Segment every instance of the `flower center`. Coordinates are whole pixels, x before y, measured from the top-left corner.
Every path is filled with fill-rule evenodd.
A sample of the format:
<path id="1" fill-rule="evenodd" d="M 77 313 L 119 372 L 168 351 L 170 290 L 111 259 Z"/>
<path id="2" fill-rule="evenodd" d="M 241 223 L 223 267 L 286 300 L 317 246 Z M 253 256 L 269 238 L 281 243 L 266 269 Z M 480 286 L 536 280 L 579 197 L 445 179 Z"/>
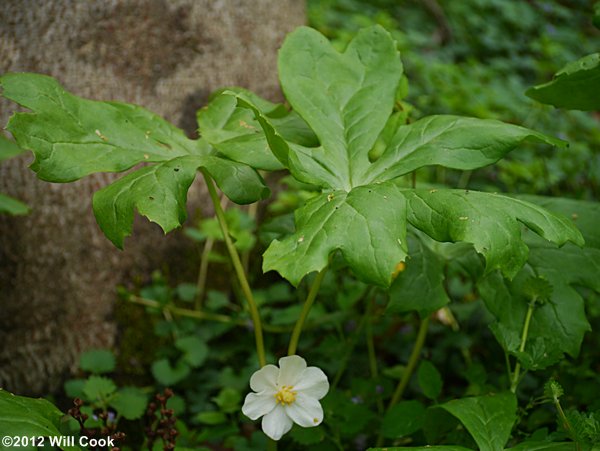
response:
<path id="1" fill-rule="evenodd" d="M 292 390 L 293 388 L 292 386 L 288 386 L 284 385 L 279 390 L 274 396 L 278 404 L 287 405 L 291 405 L 295 401 L 297 392 Z"/>

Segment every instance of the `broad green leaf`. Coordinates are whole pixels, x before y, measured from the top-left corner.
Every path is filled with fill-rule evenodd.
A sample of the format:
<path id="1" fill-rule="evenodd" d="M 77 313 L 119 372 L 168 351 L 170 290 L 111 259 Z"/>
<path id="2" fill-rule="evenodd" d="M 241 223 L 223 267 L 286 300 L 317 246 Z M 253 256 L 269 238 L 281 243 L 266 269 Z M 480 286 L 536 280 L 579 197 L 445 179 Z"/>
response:
<path id="1" fill-rule="evenodd" d="M 259 175 L 250 167 L 217 156 L 205 140 L 189 140 L 181 130 L 154 114 L 140 107 L 124 103 L 91 101 L 70 94 L 53 78 L 36 74 L 9 74 L 0 77 L 3 96 L 31 110 L 31 113 L 17 113 L 12 116 L 7 127 L 22 148 L 34 150 L 35 160 L 31 167 L 41 179 L 54 182 L 70 182 L 96 172 L 121 172 L 141 163 L 159 163 L 138 169 L 97 193 L 94 199 L 95 214 L 102 229 L 113 243 L 122 249 L 124 237 L 130 234 L 135 209 L 162 227 L 165 233 L 180 225 L 186 215 L 186 194 L 199 168 L 212 176 L 220 187 L 236 203 L 248 203 L 266 197 L 269 193 Z"/>
<path id="2" fill-rule="evenodd" d="M 443 383 L 441 375 L 434 365 L 430 362 L 425 360 L 420 363 L 417 375 L 418 383 L 424 395 L 428 398 L 434 400 L 440 397 Z"/>
<path id="3" fill-rule="evenodd" d="M 273 170 L 284 168 L 270 150 L 264 134 L 253 113 L 246 108 L 238 107 L 236 98 L 231 96 L 218 96 L 205 107 L 198 111 L 197 116 L 199 127 L 202 137 L 216 149 L 230 159 L 247 164 L 258 169 Z M 241 94 L 248 99 L 269 117 L 273 124 L 285 139 L 306 146 L 317 146 L 318 142 L 312 131 L 300 117 L 294 112 L 288 112 L 282 105 L 274 104 L 263 99 L 251 92 L 240 88 L 230 88 L 225 91 Z"/>
<path id="4" fill-rule="evenodd" d="M 402 73 L 402 66 L 395 43 L 383 28 L 376 26 L 360 31 L 343 54 L 335 51 L 326 38 L 313 29 L 302 27 L 288 35 L 280 51 L 278 64 L 281 84 L 286 97 L 292 106 L 309 125 L 318 137 L 322 147 L 322 164 L 339 177 L 340 184 L 330 188 L 350 190 L 355 185 L 353 178 L 364 171 L 369 165 L 368 154 L 392 112 L 396 92 Z"/>
<path id="5" fill-rule="evenodd" d="M 403 313 L 409 311 L 418 311 L 421 317 L 425 317 L 448 303 L 449 299 L 443 285 L 444 279 L 444 262 L 417 237 L 411 234 L 408 237 L 408 248 L 409 254 L 404 267 L 398 274 L 391 286 L 389 292 L 390 301 L 385 312 L 396 313 Z"/>
<path id="6" fill-rule="evenodd" d="M 396 265 L 406 258 L 406 237 L 405 200 L 401 190 L 393 184 L 384 183 L 376 185 L 356 188 L 349 192 L 339 191 L 324 193 L 310 201 L 296 212 L 296 233 L 280 241 L 274 240 L 264 255 L 263 271 L 275 269 L 294 285 L 298 284 L 304 275 L 313 271 L 319 271 L 327 265 L 329 256 L 332 252 L 339 249 L 346 261 L 360 279 L 383 286 L 389 286 Z"/>
<path id="7" fill-rule="evenodd" d="M 553 81 L 527 89 L 526 95 L 542 103 L 553 105 L 558 108 L 582 110 L 600 110 L 600 53 L 593 53 L 568 64 L 554 75 Z"/>
<path id="8" fill-rule="evenodd" d="M 400 126 L 391 140 L 383 154 L 368 168 L 362 179 L 366 183 L 391 180 L 425 166 L 438 165 L 456 169 L 469 170 L 487 166 L 498 161 L 525 140 L 532 140 L 566 148 L 566 142 L 545 135 L 522 127 L 497 121 L 447 115 L 427 116 L 412 124 Z"/>
<path id="9" fill-rule="evenodd" d="M 514 353 L 520 342 L 520 337 L 530 298 L 528 283 L 535 277 L 542 277 L 551 283 L 551 293 L 548 300 L 535 308 L 530 327 L 526 355 L 517 355 L 527 364 L 538 362 L 538 368 L 550 362 L 541 358 L 545 354 L 556 359 L 564 352 L 574 356 L 578 355 L 585 331 L 591 330 L 585 314 L 584 302 L 576 287 L 581 285 L 600 293 L 600 235 L 597 225 L 600 221 L 600 206 L 596 203 L 556 198 L 547 198 L 536 196 L 520 196 L 551 211 L 570 216 L 580 229 L 586 241 L 586 246 L 581 248 L 568 244 L 560 249 L 532 234 L 526 234 L 525 239 L 530 249 L 528 264 L 510 283 L 496 274 L 489 275 L 479 283 L 479 290 L 486 305 L 499 323 L 492 328 L 504 349 Z"/>
<path id="10" fill-rule="evenodd" d="M 381 432 L 384 437 L 389 438 L 401 438 L 412 434 L 423 427 L 426 410 L 422 403 L 414 401 L 402 401 L 395 405 L 387 411 L 383 419 Z"/>
<path id="11" fill-rule="evenodd" d="M 109 373 L 114 371 L 116 363 L 114 354 L 110 351 L 105 349 L 97 349 L 84 352 L 80 357 L 80 361 L 79 365 L 82 370 L 96 374 Z"/>
<path id="12" fill-rule="evenodd" d="M 9 196 L 0 193 L 0 214 L 21 215 L 27 215 L 30 211 L 29 207 L 25 204 Z"/>
<path id="13" fill-rule="evenodd" d="M 124 387 L 117 392 L 111 399 L 109 403 L 116 410 L 118 414 L 129 420 L 135 420 L 140 418 L 143 416 L 147 406 L 148 399 L 144 391 L 136 387 Z"/>
<path id="14" fill-rule="evenodd" d="M 39 399 L 17 396 L 0 388 L 0 437 L 10 436 L 11 437 L 38 437 L 42 436 L 47 437 L 60 437 L 64 435 L 61 432 L 61 421 L 65 415 L 56 407 L 51 403 L 44 399 Z M 66 451 L 79 450 L 80 448 L 76 446 L 66 446 L 62 448 Z M 14 449 L 11 447 L 5 447 L 0 445 L 4 449 Z"/>
<path id="15" fill-rule="evenodd" d="M 190 366 L 181 360 L 173 367 L 168 359 L 164 358 L 153 362 L 151 370 L 154 377 L 159 383 L 165 386 L 170 386 L 175 384 L 186 378 L 190 372 Z"/>
<path id="16" fill-rule="evenodd" d="M 90 376 L 85 383 L 83 387 L 83 392 L 87 399 L 88 400 L 93 402 L 105 400 L 108 396 L 115 392 L 116 388 L 114 382 L 110 379 L 104 377 L 98 376 Z"/>
<path id="17" fill-rule="evenodd" d="M 280 51 L 279 66 L 282 87 L 291 105 L 314 131 L 319 139 L 320 147 L 307 147 L 287 141 L 268 116 L 245 93 L 227 92 L 223 94 L 237 97 L 238 105 L 252 110 L 273 153 L 297 180 L 320 187 L 325 192 L 295 212 L 296 231 L 284 240 L 274 240 L 264 255 L 264 271 L 274 269 L 295 285 L 309 272 L 322 270 L 332 252 L 340 250 L 350 267 L 362 281 L 388 287 L 396 267 L 406 256 L 405 217 L 416 227 L 436 240 L 470 242 L 487 258 L 488 271 L 499 267 L 506 275 L 513 276 L 527 259 L 527 248 L 521 238 L 519 220 L 548 239 L 561 244 L 568 240 L 581 244 L 581 237 L 571 223 L 525 203 L 499 196 L 474 193 L 468 201 L 453 191 L 446 191 L 428 206 L 428 192 L 416 190 L 402 190 L 395 185 L 398 177 L 422 166 L 436 164 L 465 170 L 492 164 L 527 138 L 560 146 L 563 142 L 524 128 L 500 122 L 450 116 L 434 116 L 410 125 L 402 125 L 402 121 L 389 120 L 402 69 L 393 40 L 381 27 L 373 27 L 359 32 L 343 54 L 336 51 L 323 36 L 313 30 L 301 28 L 289 35 Z M 380 194 L 383 189 L 388 193 L 374 200 L 365 193 Z"/>
<path id="18" fill-rule="evenodd" d="M 444 409 L 459 420 L 471 435 L 481 450 L 496 451 L 502 451 L 509 438 L 512 427 L 516 420 L 517 401 L 515 395 L 511 393 L 500 393 L 500 394 L 458 399 L 434 407 Z"/>
<path id="19" fill-rule="evenodd" d="M 12 158 L 25 152 L 26 151 L 21 148 L 13 141 L 7 138 L 2 134 L 0 132 L 0 162 Z"/>
<path id="20" fill-rule="evenodd" d="M 528 248 L 521 238 L 521 226 L 524 225 L 546 239 L 560 245 L 570 241 L 581 246 L 584 242 L 582 236 L 570 220 L 547 211 L 541 207 L 516 199 L 501 195 L 459 190 L 408 190 L 404 191 L 408 204 L 408 222 L 439 242 L 461 241 L 473 244 L 477 252 L 486 258 L 486 273 L 498 268 L 509 278 L 513 278 L 528 258 Z"/>

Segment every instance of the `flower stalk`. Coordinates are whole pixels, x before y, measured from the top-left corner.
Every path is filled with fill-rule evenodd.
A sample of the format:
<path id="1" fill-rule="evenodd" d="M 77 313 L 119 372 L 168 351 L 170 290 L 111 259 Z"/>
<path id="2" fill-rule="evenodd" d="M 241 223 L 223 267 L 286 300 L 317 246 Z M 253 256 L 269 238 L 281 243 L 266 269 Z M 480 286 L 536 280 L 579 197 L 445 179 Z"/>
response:
<path id="1" fill-rule="evenodd" d="M 306 319 L 315 300 L 322 282 L 328 268 L 326 267 L 318 273 L 311 287 L 308 295 L 306 299 L 301 313 L 295 325 L 290 341 L 288 349 L 288 355 L 291 356 L 296 354 L 299 338 Z"/>
<path id="2" fill-rule="evenodd" d="M 212 178 L 205 170 L 200 169 L 205 179 L 212 202 L 214 206 L 216 216 L 223 234 L 224 240 L 234 268 L 237 277 L 248 304 L 249 309 L 254 328 L 256 347 L 259 363 L 262 368 L 266 365 L 266 361 L 261 321 L 257 306 L 250 287 L 238 253 L 231 239 L 223 210 Z"/>

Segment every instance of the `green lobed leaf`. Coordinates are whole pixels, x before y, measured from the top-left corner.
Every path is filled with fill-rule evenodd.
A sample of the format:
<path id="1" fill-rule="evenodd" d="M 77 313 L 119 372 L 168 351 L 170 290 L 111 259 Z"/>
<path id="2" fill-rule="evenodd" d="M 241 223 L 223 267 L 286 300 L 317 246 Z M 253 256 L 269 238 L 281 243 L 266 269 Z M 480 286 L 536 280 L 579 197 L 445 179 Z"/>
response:
<path id="1" fill-rule="evenodd" d="M 65 415 L 56 407 L 51 403 L 44 399 L 39 399 L 17 396 L 0 388 L 0 436 L 21 437 L 60 437 L 64 435 L 61 432 L 61 421 Z M 79 450 L 80 448 L 76 446 L 63 446 L 64 451 Z"/>
<path id="2" fill-rule="evenodd" d="M 524 140 L 530 139 L 562 146 L 563 142 L 518 126 L 455 116 L 434 116 L 410 125 L 401 125 L 402 121 L 388 121 L 401 73 L 401 65 L 392 38 L 378 26 L 360 32 L 341 55 L 316 31 L 302 27 L 289 35 L 280 51 L 279 64 L 281 83 L 290 104 L 315 131 L 321 146 L 310 148 L 287 142 L 268 116 L 244 94 L 229 92 L 224 94 L 237 97 L 239 105 L 252 110 L 273 153 L 297 180 L 323 188 L 325 192 L 296 211 L 296 232 L 285 239 L 273 241 L 264 256 L 264 271 L 274 269 L 295 285 L 309 272 L 318 271 L 326 265 L 331 252 L 339 249 L 350 267 L 362 281 L 388 287 L 395 267 L 406 255 L 404 218 L 436 240 L 471 242 L 486 258 L 488 272 L 498 267 L 508 276 L 514 276 L 527 259 L 527 246 L 522 242 L 519 220 L 551 241 L 563 244 L 568 240 L 581 244 L 582 238 L 571 223 L 534 206 L 500 196 L 473 193 L 468 201 L 455 192 L 446 190 L 429 204 L 427 191 L 390 188 L 399 176 L 424 165 L 437 164 L 464 169 L 485 166 L 496 161 Z M 350 216 L 346 214 L 349 199 L 365 198 L 364 192 L 380 192 L 382 185 L 388 191 L 400 190 L 408 203 L 395 193 L 384 202 L 378 201 L 369 206 L 365 200 Z M 373 163 L 369 161 L 369 153 L 376 142 L 387 147 Z M 353 252 L 361 246 L 367 246 L 363 255 Z M 390 139 L 390 128 L 396 125 L 397 129 Z M 382 131 L 385 138 L 377 141 Z"/>
<path id="3" fill-rule="evenodd" d="M 116 386 L 112 380 L 104 377 L 98 376 L 90 376 L 86 381 L 83 387 L 83 392 L 85 396 L 88 400 L 92 402 L 101 401 L 105 400 L 109 395 L 113 394 L 116 390 Z"/>
<path id="4" fill-rule="evenodd" d="M 147 406 L 148 400 L 147 396 L 144 391 L 136 387 L 125 387 L 118 390 L 116 394 L 111 399 L 109 403 L 116 410 L 118 414 L 129 420 L 135 420 L 141 418 L 144 414 Z"/>
<path id="5" fill-rule="evenodd" d="M 395 43 L 387 31 L 378 25 L 360 31 L 342 54 L 333 49 L 325 37 L 313 29 L 301 27 L 288 35 L 280 51 L 278 64 L 281 84 L 286 97 L 292 106 L 315 132 L 323 148 L 322 164 L 334 174 L 339 174 L 337 185 L 330 188 L 350 190 L 355 185 L 353 178 L 364 171 L 369 164 L 368 154 L 392 112 L 396 92 L 402 73 L 402 66 Z"/>
<path id="6" fill-rule="evenodd" d="M 190 366 L 180 360 L 174 367 L 168 359 L 164 358 L 153 362 L 151 369 L 153 375 L 159 383 L 165 386 L 170 386 L 176 384 L 186 378 L 190 372 Z"/>
<path id="7" fill-rule="evenodd" d="M 389 292 L 390 301 L 385 312 L 394 313 L 402 313 L 410 311 L 417 311 L 421 317 L 425 317 L 447 304 L 449 300 L 443 284 L 445 278 L 444 273 L 444 261 L 424 244 L 419 237 L 408 234 L 408 248 L 409 254 L 404 269 L 400 271 L 391 286 Z"/>
<path id="8" fill-rule="evenodd" d="M 570 63 L 554 75 L 553 80 L 544 84 L 533 87 L 527 90 L 526 95 L 542 103 L 553 105 L 558 108 L 582 110 L 588 111 L 592 110 L 596 111 L 600 110 L 600 53 L 595 53 L 583 57 L 576 61 Z"/>
<path id="9" fill-rule="evenodd" d="M 296 212 L 296 233 L 280 241 L 275 239 L 264 254 L 263 268 L 264 272 L 274 269 L 296 286 L 305 274 L 323 269 L 328 263 L 329 255 L 334 251 L 339 249 L 357 277 L 366 282 L 389 287 L 396 264 L 406 258 L 406 237 L 405 200 L 401 190 L 393 184 L 383 183 L 377 185 L 354 188 L 351 192 L 338 191 L 324 193 L 313 199 Z"/>
<path id="10" fill-rule="evenodd" d="M 96 349 L 92 350 L 89 350 L 81 354 L 79 366 L 82 370 L 96 374 L 109 373 L 114 371 L 116 363 L 115 356 L 110 350 L 104 349 Z"/>
<path id="11" fill-rule="evenodd" d="M 481 450 L 496 451 L 502 451 L 509 438 L 512 427 L 516 420 L 517 401 L 514 393 L 501 393 L 497 394 L 458 399 L 434 407 L 444 409 L 459 420 L 471 435 Z"/>
<path id="12" fill-rule="evenodd" d="M 31 167 L 41 179 L 54 182 L 69 182 L 96 172 L 121 172 L 141 163 L 158 163 L 135 171 L 96 193 L 93 204 L 96 217 L 102 230 L 115 245 L 122 248 L 124 237 L 130 234 L 135 209 L 162 227 L 165 233 L 177 227 L 185 220 L 187 191 L 199 168 L 212 176 L 220 187 L 235 203 L 249 203 L 268 196 L 269 191 L 256 171 L 245 165 L 219 157 L 205 140 L 189 140 L 181 130 L 154 114 L 140 107 L 124 103 L 91 101 L 70 94 L 53 78 L 37 74 L 8 74 L 0 77 L 3 96 L 31 109 L 32 113 L 17 113 L 12 116 L 7 127 L 15 137 L 20 147 L 33 150 L 36 159 Z"/>

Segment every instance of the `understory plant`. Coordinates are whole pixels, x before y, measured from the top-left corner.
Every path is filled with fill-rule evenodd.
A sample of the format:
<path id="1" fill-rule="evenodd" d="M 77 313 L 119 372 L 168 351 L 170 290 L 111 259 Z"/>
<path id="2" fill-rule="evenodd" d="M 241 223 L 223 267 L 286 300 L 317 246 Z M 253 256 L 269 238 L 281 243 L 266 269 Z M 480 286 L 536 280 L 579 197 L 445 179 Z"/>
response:
<path id="1" fill-rule="evenodd" d="M 600 291 L 597 223 L 600 213 L 596 204 L 562 199 L 459 189 L 419 182 L 414 172 L 429 165 L 468 171 L 494 164 L 526 140 L 568 153 L 567 142 L 511 123 L 440 114 L 413 121 L 403 101 L 407 82 L 395 41 L 382 27 L 375 26 L 360 31 L 341 54 L 318 31 L 302 26 L 287 37 L 279 53 L 279 77 L 287 104 L 274 104 L 242 88 L 221 89 L 197 115 L 200 139 L 188 139 L 180 129 L 140 107 L 123 103 L 90 101 L 68 93 L 55 79 L 39 74 L 5 74 L 0 79 L 3 96 L 31 111 L 13 115 L 7 126 L 20 147 L 35 152 L 32 168 L 43 181 L 70 182 L 94 173 L 132 171 L 93 195 L 94 214 L 103 233 L 120 249 L 131 232 L 135 211 L 161 226 L 166 233 L 184 224 L 187 192 L 197 173 L 205 180 L 220 230 L 209 239 L 222 241 L 244 307 L 231 306 L 232 314 L 222 314 L 229 300 L 203 299 L 207 272 L 191 290 L 132 297 L 134 301 L 162 314 L 172 324 L 172 316 L 221 324 L 223 331 L 169 328 L 176 350 L 151 366 L 158 383 L 192 390 L 185 381 L 202 371 L 207 357 L 219 363 L 217 338 L 232 328 L 252 326 L 255 356 L 243 385 L 248 393 L 242 404 L 234 387 L 224 387 L 214 402 L 220 410 L 196 413 L 200 427 L 227 423 L 234 442 L 222 435 L 186 436 L 190 448 L 221 440 L 237 449 L 272 448 L 290 432 L 289 446 L 328 450 L 388 446 L 452 450 L 553 449 L 590 449 L 598 436 L 573 433 L 576 414 L 559 416 L 559 433 L 519 434 L 523 419 L 538 403 L 558 403 L 557 389 L 525 396 L 519 391 L 528 375 L 577 357 L 588 329 L 584 297 Z M 440 342 L 438 347 L 462 348 L 468 391 L 444 393 L 444 377 L 432 362 L 437 344 L 430 341 L 428 358 L 420 362 L 430 327 L 449 327 L 459 338 L 462 318 L 469 321 L 475 299 L 483 299 L 482 318 L 491 331 L 479 345 L 499 355 L 506 374 L 487 381 L 480 361 L 476 366 L 465 344 Z M 253 259 L 238 250 L 232 226 L 217 188 L 235 204 L 251 204 L 270 196 L 263 177 L 270 170 L 296 189 L 280 194 L 274 205 L 286 205 L 261 228 L 263 272 L 276 271 L 285 281 L 282 296 L 250 285 Z M 303 303 L 286 306 L 287 323 L 278 303 L 302 295 Z M 238 411 L 252 420 L 260 419 L 268 441 Z M 586 412 L 576 418 L 587 425 L 596 420 L 595 412 Z M 245 345 L 245 339 L 229 337 L 232 347 Z M 281 333 L 289 334 L 288 346 L 281 347 Z M 334 335 L 343 337 L 338 348 L 332 345 Z M 410 389 L 418 393 L 410 400 L 403 399 Z M 413 390 L 415 373 L 419 390 Z"/>

